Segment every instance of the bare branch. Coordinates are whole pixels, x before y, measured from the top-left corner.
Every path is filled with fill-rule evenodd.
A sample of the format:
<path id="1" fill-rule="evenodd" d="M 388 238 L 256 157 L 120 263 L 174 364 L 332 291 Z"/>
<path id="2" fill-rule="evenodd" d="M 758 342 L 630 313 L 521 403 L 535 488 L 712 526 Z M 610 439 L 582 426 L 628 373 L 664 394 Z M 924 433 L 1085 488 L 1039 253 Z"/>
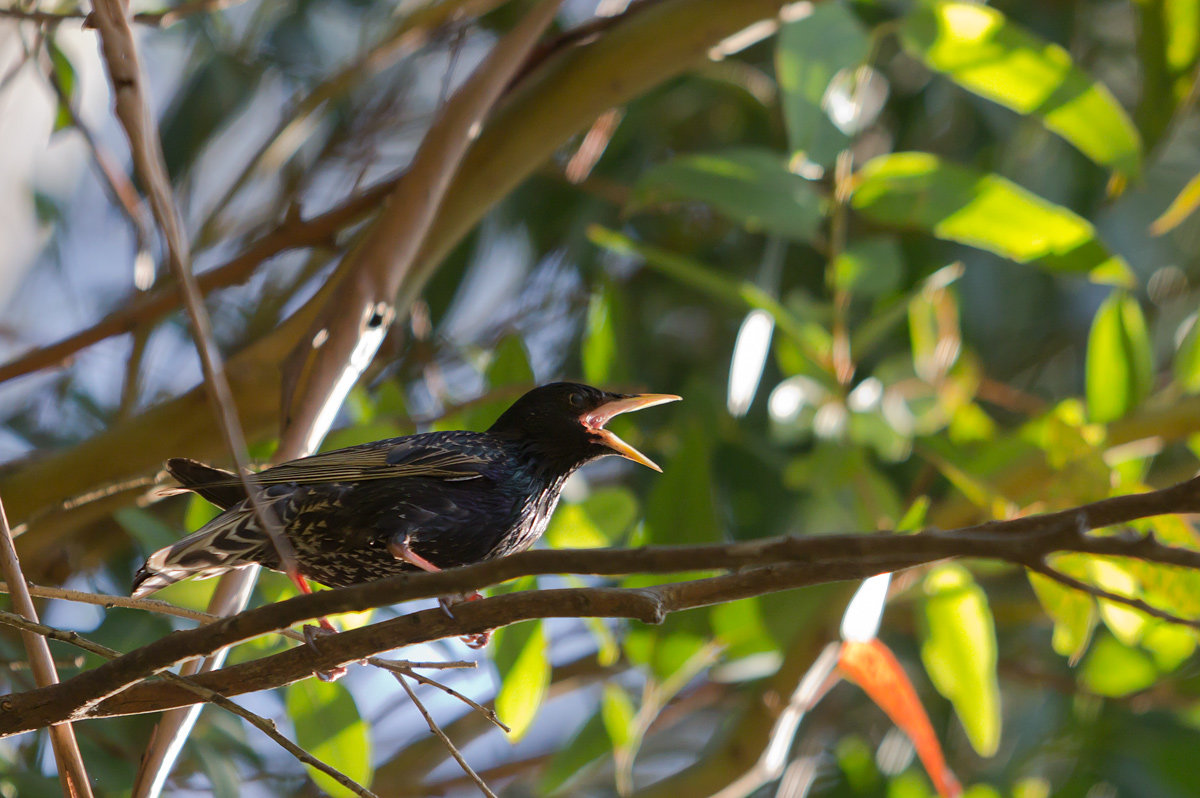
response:
<path id="1" fill-rule="evenodd" d="M 367 659 L 368 663 L 384 669 L 397 675 L 410 677 L 422 684 L 434 687 L 461 701 L 471 708 L 483 715 L 488 721 L 507 733 L 511 732 L 510 728 L 500 720 L 493 709 L 485 707 L 467 696 L 446 685 L 417 673 L 412 669 L 422 665 L 404 661 L 396 661 L 375 657 Z M 469 663 L 473 667 L 475 663 Z"/>
<path id="2" fill-rule="evenodd" d="M 425 720 L 430 730 L 441 740 L 448 750 L 464 771 L 486 796 L 490 798 L 496 798 L 495 794 L 467 762 L 458 749 L 432 717 L 407 681 L 404 674 L 398 671 L 393 671 L 394 676 L 404 689 L 413 703 Z"/>
<path id="3" fill-rule="evenodd" d="M 246 720 L 302 762 L 321 770 L 349 789 L 360 795 L 376 798 L 375 794 L 326 763 L 318 759 L 280 733 L 274 722 L 248 710 L 225 697 L 186 678 L 165 670 L 161 675 L 167 681 Z M 111 660 L 121 656 L 120 652 L 90 640 L 73 631 L 66 631 L 28 620 L 18 615 L 0 611 L 0 623 L 16 627 L 27 633 L 69 644 Z"/>
<path id="4" fill-rule="evenodd" d="M 149 704 L 142 689 L 131 685 L 173 664 L 316 617 L 478 589 L 519 576 L 546 573 L 617 574 L 746 569 L 718 576 L 639 589 L 595 588 L 516 593 L 461 605 L 451 620 L 437 610 L 423 611 L 339 634 L 317 652 L 305 646 L 208 675 L 201 683 L 226 695 L 277 686 L 402 646 L 481 631 L 532 618 L 598 616 L 627 617 L 654 624 L 671 612 L 813 584 L 859 578 L 950 557 L 985 557 L 1023 564 L 1037 563 L 1050 552 L 1070 551 L 1117 556 L 1200 569 L 1199 551 L 1164 546 L 1152 538 L 1084 536 L 1081 531 L 1171 512 L 1195 512 L 1200 502 L 1200 478 L 1164 489 L 1108 499 L 1063 512 L 983 524 L 951 532 L 929 531 L 916 535 L 869 534 L 779 538 L 721 545 L 647 547 L 630 550 L 538 550 L 437 573 L 406 574 L 360 585 L 321 592 L 250 610 L 196 629 L 180 631 L 58 685 L 8 697 L 0 705 L 0 735 L 57 722 L 108 713 L 124 701 L 122 712 L 162 709 L 161 693 Z M 128 692 L 103 709 L 106 698 L 124 690 Z"/>
<path id="5" fill-rule="evenodd" d="M 71 724 L 51 725 L 50 733 L 59 774 L 65 795 L 91 798 L 90 782 Z M 24 578 L 2 502 L 0 502 L 0 572 L 14 588 L 12 595 L 13 604 L 23 621 L 36 622 L 38 617 Z M 22 638 L 30 660 L 35 682 L 40 688 L 58 684 L 58 674 L 48 646 L 44 638 L 28 632 L 22 632 Z"/>

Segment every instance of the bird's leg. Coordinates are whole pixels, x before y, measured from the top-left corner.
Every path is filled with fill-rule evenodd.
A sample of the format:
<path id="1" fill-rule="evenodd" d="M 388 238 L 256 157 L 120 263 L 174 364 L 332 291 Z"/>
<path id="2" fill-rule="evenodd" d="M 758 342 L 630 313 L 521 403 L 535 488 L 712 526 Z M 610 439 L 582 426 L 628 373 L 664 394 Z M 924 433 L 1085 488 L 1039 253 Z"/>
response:
<path id="1" fill-rule="evenodd" d="M 394 557 L 429 573 L 435 573 L 443 570 L 417 553 L 409 546 L 410 538 L 407 534 L 402 537 L 398 535 L 393 537 L 388 544 L 388 548 Z M 439 598 L 439 604 L 448 617 L 454 618 L 450 608 L 452 604 L 473 601 L 483 598 L 477 590 L 471 593 Z M 485 647 L 491 639 L 491 629 L 481 633 L 460 636 L 460 640 L 469 647 L 477 649 Z"/>
<path id="2" fill-rule="evenodd" d="M 319 638 L 331 634 L 336 634 L 339 630 L 323 615 L 319 620 L 319 627 L 307 623 L 303 628 L 303 632 L 307 646 L 319 653 L 320 649 L 317 642 Z M 315 671 L 317 677 L 323 681 L 331 682 L 339 679 L 347 673 L 347 667 L 339 666 L 328 671 Z M 304 595 L 314 592 L 305 577 L 297 572 L 288 572 L 289 576 Z"/>

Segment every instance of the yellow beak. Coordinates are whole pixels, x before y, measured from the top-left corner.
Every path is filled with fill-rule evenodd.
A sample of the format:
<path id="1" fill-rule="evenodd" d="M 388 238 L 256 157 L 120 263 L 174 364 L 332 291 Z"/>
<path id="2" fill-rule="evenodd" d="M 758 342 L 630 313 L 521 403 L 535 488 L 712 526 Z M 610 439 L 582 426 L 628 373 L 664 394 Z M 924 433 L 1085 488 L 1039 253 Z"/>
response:
<path id="1" fill-rule="evenodd" d="M 619 455 L 657 471 L 662 472 L 661 468 L 648 457 L 604 427 L 613 417 L 625 413 L 639 410 L 658 405 L 681 400 L 681 396 L 665 394 L 642 394 L 631 396 L 625 396 L 606 403 L 583 415 L 581 421 L 602 443 Z"/>

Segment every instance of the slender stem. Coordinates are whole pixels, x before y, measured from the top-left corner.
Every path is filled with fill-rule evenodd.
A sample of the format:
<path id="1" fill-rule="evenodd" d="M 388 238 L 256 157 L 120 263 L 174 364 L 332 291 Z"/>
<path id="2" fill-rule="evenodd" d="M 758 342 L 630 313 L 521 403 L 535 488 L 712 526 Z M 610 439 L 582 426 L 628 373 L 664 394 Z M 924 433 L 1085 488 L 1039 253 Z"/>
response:
<path id="1" fill-rule="evenodd" d="M 89 778 L 71 724 L 63 723 L 49 728 L 64 794 L 76 798 L 88 798 L 92 795 Z M 37 623 L 38 616 L 24 578 L 2 501 L 0 501 L 0 572 L 13 587 L 12 596 L 13 605 L 22 620 Z M 41 688 L 59 683 L 58 676 L 46 639 L 34 633 L 22 631 L 22 639 L 29 657 L 35 683 Z"/>
<path id="2" fill-rule="evenodd" d="M 404 689 L 413 703 L 425 720 L 429 728 L 442 742 L 467 775 L 479 788 L 483 794 L 489 798 L 496 798 L 495 794 L 469 764 L 458 749 L 432 717 L 407 681 L 404 674 L 397 671 L 393 671 L 394 676 Z"/>

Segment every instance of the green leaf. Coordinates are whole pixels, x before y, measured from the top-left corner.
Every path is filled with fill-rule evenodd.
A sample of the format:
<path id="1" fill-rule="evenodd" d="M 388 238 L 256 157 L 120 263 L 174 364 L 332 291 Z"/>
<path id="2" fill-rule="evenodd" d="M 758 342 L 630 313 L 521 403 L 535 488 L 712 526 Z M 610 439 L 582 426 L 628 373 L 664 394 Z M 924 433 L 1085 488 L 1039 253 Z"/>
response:
<path id="1" fill-rule="evenodd" d="M 1104 423 L 1114 421 L 1126 415 L 1148 396 L 1153 386 L 1153 353 L 1142 310 L 1136 299 L 1125 292 L 1115 291 L 1103 302 L 1095 315 L 1089 335 L 1086 362 L 1086 389 L 1088 416 L 1093 422 Z"/>
<path id="2" fill-rule="evenodd" d="M 982 756 L 992 756 L 998 748 L 1001 730 L 1000 695 L 996 676 L 997 648 L 994 624 L 986 596 L 965 568 L 955 563 L 936 567 L 925 579 L 925 617 L 929 629 L 921 649 L 921 657 L 932 682 L 941 694 L 951 701 L 973 747 Z"/>
<path id="3" fill-rule="evenodd" d="M 506 627 L 497 634 L 495 660 L 503 681 L 495 699 L 495 709 L 499 719 L 511 728 L 510 740 L 515 743 L 528 731 L 545 696 L 549 684 L 551 672 L 543 626 L 540 620 Z"/>
<path id="4" fill-rule="evenodd" d="M 714 153 L 681 156 L 647 170 L 637 184 L 628 210 L 636 211 L 650 206 L 681 201 L 696 201 L 708 204 L 716 211 L 755 232 L 773 233 L 804 241 L 812 238 L 822 220 L 822 200 L 810 181 L 790 171 L 782 157 L 769 150 L 735 149 Z"/>
<path id="5" fill-rule="evenodd" d="M 1126 261 L 1108 251 L 1089 222 L 1069 210 L 1048 201 L 999 176 L 942 161 L 933 155 L 915 151 L 880 156 L 868 162 L 857 174 L 851 204 L 857 211 L 878 224 L 928 231 L 937 237 L 983 249 L 1021 263 L 1033 263 L 1053 272 L 1084 273 L 1097 282 L 1131 285 L 1134 279 Z"/>
<path id="6" fill-rule="evenodd" d="M 605 285 L 590 298 L 586 320 L 586 325 L 581 348 L 581 357 L 584 377 L 590 385 L 603 385 L 613 379 L 617 350 L 617 344 L 612 315 L 614 298 L 611 286 Z"/>
<path id="7" fill-rule="evenodd" d="M 903 276 L 904 263 L 898 241 L 892 236 L 873 236 L 857 238 L 835 257 L 831 264 L 831 282 L 836 289 L 851 292 L 860 297 L 872 298 L 886 295 L 897 289 Z"/>
<path id="8" fill-rule="evenodd" d="M 823 108 L 823 101 L 830 83 L 839 71 L 853 68 L 867 61 L 870 49 L 868 33 L 845 3 L 830 2 L 817 5 L 806 17 L 785 23 L 780 30 L 775 56 L 777 77 L 781 93 L 781 104 L 787 129 L 790 148 L 805 155 L 808 160 L 826 167 L 832 164 L 838 153 L 849 145 L 850 138 L 833 124 Z"/>
<path id="9" fill-rule="evenodd" d="M 520 336 L 515 333 L 504 337 L 492 351 L 487 368 L 487 378 L 492 387 L 511 385 L 534 385 L 534 376 L 525 346 Z"/>
<path id="10" fill-rule="evenodd" d="M 59 98 L 52 133 L 73 126 L 73 117 L 69 104 L 74 100 L 77 90 L 78 80 L 76 70 L 65 53 L 58 46 L 53 36 L 46 38 L 46 48 L 50 58 L 54 78 L 57 82 L 66 100 Z"/>
<path id="11" fill-rule="evenodd" d="M 591 520 L 581 504 L 560 504 L 551 520 L 545 534 L 547 544 L 555 548 L 598 548 L 610 545 L 610 541 L 604 534 Z"/>
<path id="12" fill-rule="evenodd" d="M 1055 623 L 1051 641 L 1054 651 L 1074 662 L 1082 656 L 1090 641 L 1097 617 L 1097 607 L 1090 596 L 1079 591 L 1070 589 L 1051 579 L 1030 571 L 1028 577 L 1042 607 Z M 1088 559 L 1080 555 L 1056 555 L 1049 564 L 1057 570 L 1077 578 L 1086 577 Z"/>
<path id="13" fill-rule="evenodd" d="M 1191 178 L 1171 202 L 1165 211 L 1151 223 L 1149 230 L 1154 236 L 1160 236 L 1174 229 L 1191 215 L 1200 205 L 1200 173 Z"/>
<path id="14" fill-rule="evenodd" d="M 648 267 L 688 287 L 738 308 L 760 308 L 770 313 L 780 331 L 796 344 L 795 351 L 805 362 L 805 372 L 818 379 L 824 379 L 832 389 L 837 383 L 821 364 L 829 345 L 830 334 L 816 322 L 804 321 L 767 292 L 747 281 L 732 280 L 707 265 L 672 252 L 636 241 L 622 234 L 598 225 L 592 225 L 588 230 L 589 239 L 595 244 L 618 254 L 642 258 Z"/>
<path id="15" fill-rule="evenodd" d="M 597 712 L 583 725 L 566 746 L 557 750 L 546 769 L 539 785 L 539 794 L 553 795 L 559 792 L 562 788 L 571 786 L 571 782 L 589 764 L 603 756 L 612 749 L 600 712 Z"/>
<path id="16" fill-rule="evenodd" d="M 1098 694 L 1111 697 L 1121 697 L 1147 688 L 1157 680 L 1158 672 L 1150 657 L 1138 650 L 1124 645 L 1114 638 L 1104 635 L 1097 640 L 1081 669 L 1080 679 L 1089 690 Z"/>
<path id="17" fill-rule="evenodd" d="M 1033 116 L 1096 163 L 1129 176 L 1137 176 L 1141 168 L 1141 140 L 1135 125 L 1108 89 L 1076 66 L 1067 51 L 1034 35 L 1007 20 L 1000 11 L 977 3 L 934 0 L 917 6 L 902 22 L 900 37 L 904 47 L 932 69 L 944 74 L 965 89 L 1025 115 Z"/>
<path id="18" fill-rule="evenodd" d="M 1187 393 L 1195 393 L 1200 390 L 1200 326 L 1195 313 L 1189 318 L 1190 326 L 1180 346 L 1174 360 L 1174 377 Z"/>
<path id="19" fill-rule="evenodd" d="M 723 647 L 724 656 L 728 661 L 764 652 L 775 651 L 778 647 L 765 626 L 758 597 L 736 600 L 715 605 L 710 612 L 710 622 L 714 635 Z"/>
<path id="20" fill-rule="evenodd" d="M 1200 55 L 1200 0 L 1164 0 L 1163 5 L 1164 24 L 1166 37 L 1166 60 L 1171 73 L 1178 76 L 1191 70 Z"/>
<path id="21" fill-rule="evenodd" d="M 333 767 L 360 784 L 369 784 L 373 772 L 369 729 L 359 712 L 348 690 L 339 683 L 307 679 L 293 684 L 286 689 L 285 703 L 288 714 L 295 726 L 297 743 L 318 759 Z M 309 766 L 309 774 L 317 785 L 332 796 L 350 796 L 355 794 L 338 783 L 330 776 Z"/>
<path id="22" fill-rule="evenodd" d="M 190 532 L 195 531 L 214 518 L 221 512 L 219 508 L 196 494 L 191 494 L 188 498 L 188 503 L 184 517 L 185 529 Z"/>
<path id="23" fill-rule="evenodd" d="M 718 521 L 712 482 L 712 443 L 710 430 L 693 419 L 683 431 L 680 448 L 664 466 L 664 473 L 656 479 L 646 509 L 646 527 L 650 541 L 657 544 L 713 542 L 721 538 L 720 525 Z"/>
<path id="24" fill-rule="evenodd" d="M 609 682 L 605 685 L 601 703 L 601 717 L 606 731 L 614 749 L 628 745 L 634 738 L 633 722 L 636 714 L 632 701 L 624 689 L 617 684 Z"/>

